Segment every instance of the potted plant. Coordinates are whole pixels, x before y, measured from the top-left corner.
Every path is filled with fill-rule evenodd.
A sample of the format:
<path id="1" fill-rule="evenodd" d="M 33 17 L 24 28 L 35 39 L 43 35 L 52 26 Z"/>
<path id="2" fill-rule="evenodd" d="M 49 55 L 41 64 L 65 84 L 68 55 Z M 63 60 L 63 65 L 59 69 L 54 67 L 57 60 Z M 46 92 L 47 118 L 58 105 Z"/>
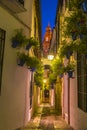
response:
<path id="1" fill-rule="evenodd" d="M 42 87 L 43 83 L 43 78 L 44 70 L 42 65 L 40 63 L 40 67 L 36 69 L 35 73 L 34 74 L 34 80 L 36 85 L 40 87 Z"/>
<path id="2" fill-rule="evenodd" d="M 76 44 L 75 51 L 76 51 L 81 54 L 87 54 L 87 37 L 86 37 L 82 39 L 76 39 L 78 40 L 74 41 L 75 46 Z"/>
<path id="3" fill-rule="evenodd" d="M 39 59 L 35 58 L 37 57 L 32 57 L 28 56 L 26 61 L 26 65 L 27 65 L 30 70 L 31 68 L 31 71 L 34 71 L 39 67 L 40 63 Z"/>
<path id="4" fill-rule="evenodd" d="M 27 59 L 27 55 L 23 54 L 25 53 L 22 53 L 18 54 L 17 64 L 20 66 L 23 66 L 25 63 Z"/>
<path id="5" fill-rule="evenodd" d="M 68 42 L 64 40 L 63 42 L 62 40 L 62 45 L 60 46 L 59 53 L 60 57 L 62 57 L 66 56 L 67 58 L 68 59 L 69 59 L 73 52 L 75 48 L 75 45 L 71 40 L 68 44 Z"/>
<path id="6" fill-rule="evenodd" d="M 66 22 L 65 26 L 66 25 L 64 29 L 64 35 L 67 36 L 71 36 L 73 40 L 76 40 L 78 38 L 79 34 L 83 34 L 86 30 L 87 33 L 86 21 L 86 17 L 83 13 L 81 9 L 74 9 L 74 11 L 72 13 L 71 12 L 69 16 L 65 17 L 64 22 L 65 24 Z"/>
<path id="7" fill-rule="evenodd" d="M 63 72 L 64 74 L 63 66 L 64 68 L 62 60 L 58 59 L 55 59 L 52 64 L 52 69 L 56 77 L 57 76 L 59 75 L 59 77 L 63 77 Z"/>
<path id="8" fill-rule="evenodd" d="M 33 46 L 38 46 L 38 41 L 32 37 L 28 39 L 28 44 L 26 46 L 26 50 L 28 50 Z"/>
<path id="9" fill-rule="evenodd" d="M 81 8 L 85 14 L 86 12 L 87 14 L 87 1 L 85 0 L 83 0 L 81 3 Z"/>
<path id="10" fill-rule="evenodd" d="M 50 85 L 55 83 L 57 79 L 57 75 L 56 77 L 55 73 L 50 73 L 49 76 L 49 81 Z"/>
<path id="11" fill-rule="evenodd" d="M 81 4 L 82 4 L 84 0 L 71 0 L 73 1 L 69 1 L 70 10 L 81 9 Z"/>
<path id="12" fill-rule="evenodd" d="M 12 42 L 12 47 L 14 48 L 24 46 L 26 43 L 26 38 L 23 34 L 23 30 L 21 29 L 17 30 L 19 29 L 15 30 L 15 34 L 12 38 L 11 40 Z"/>
<path id="13" fill-rule="evenodd" d="M 75 69 L 75 63 L 73 62 L 69 63 L 68 64 L 68 65 L 64 67 L 64 73 L 68 73 L 69 78 L 72 78 L 73 77 L 73 73 Z"/>

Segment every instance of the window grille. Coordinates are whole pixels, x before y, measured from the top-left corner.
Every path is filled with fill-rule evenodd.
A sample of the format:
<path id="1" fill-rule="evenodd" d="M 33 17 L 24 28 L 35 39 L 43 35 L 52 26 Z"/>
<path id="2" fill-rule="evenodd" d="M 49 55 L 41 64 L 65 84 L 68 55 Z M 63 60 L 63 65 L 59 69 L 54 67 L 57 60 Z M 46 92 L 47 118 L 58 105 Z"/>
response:
<path id="1" fill-rule="evenodd" d="M 3 62 L 4 51 L 5 41 L 5 31 L 2 29 L 0 29 L 0 95 L 1 93 L 1 86 L 2 76 Z"/>
<path id="2" fill-rule="evenodd" d="M 78 107 L 82 110 L 86 112 L 87 112 L 87 61 L 85 57 L 85 55 L 78 54 L 77 59 L 77 76 L 78 90 Z"/>

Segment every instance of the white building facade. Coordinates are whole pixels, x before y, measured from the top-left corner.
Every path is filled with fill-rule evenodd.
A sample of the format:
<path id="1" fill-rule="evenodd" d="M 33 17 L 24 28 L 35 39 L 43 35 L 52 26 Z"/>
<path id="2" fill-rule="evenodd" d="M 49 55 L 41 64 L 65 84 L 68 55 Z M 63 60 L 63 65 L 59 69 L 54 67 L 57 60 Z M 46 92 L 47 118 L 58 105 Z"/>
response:
<path id="1" fill-rule="evenodd" d="M 32 72 L 25 66 L 21 67 L 17 65 L 17 52 L 20 50 L 12 48 L 11 38 L 12 38 L 15 29 L 23 29 L 24 35 L 26 35 L 26 37 L 34 36 L 34 19 L 36 15 L 35 9 L 35 5 L 34 0 L 21 0 L 15 1 L 17 0 L 12 1 L 8 0 L 1 0 L 0 3 L 0 129 L 3 130 L 13 130 L 21 127 L 25 125 L 30 119 L 32 115 L 32 111 L 34 111 L 30 103 L 30 87 Z M 33 55 L 33 51 L 28 52 L 32 55 Z M 32 95 L 32 99 L 34 97 L 33 93 Z M 38 32 L 37 27 L 36 30 Z M 37 33 L 37 36 L 38 38 L 38 34 Z M 25 51 L 24 48 L 23 51 Z M 35 90 L 33 91 L 38 91 L 36 90 Z"/>
<path id="2" fill-rule="evenodd" d="M 80 56 L 75 53 L 74 53 L 72 58 L 76 61 L 77 64 L 75 70 L 73 78 L 69 78 L 67 74 L 64 74 L 63 78 L 62 79 L 62 115 L 63 117 L 69 125 L 70 124 L 74 129 L 75 130 L 86 130 L 87 128 L 87 122 L 86 124 L 87 116 L 87 84 L 86 80 L 87 76 L 87 65 L 85 57 L 80 55 Z M 58 27 L 56 28 L 59 28 L 59 32 L 57 32 L 59 39 L 58 43 L 61 44 L 61 40 L 63 40 L 62 34 L 63 26 L 65 25 L 62 25 L 65 14 L 66 15 L 70 8 L 69 9 L 70 0 L 64 1 L 66 0 L 59 0 L 58 10 L 57 11 L 56 24 Z M 87 7 L 86 3 L 85 2 L 84 6 Z M 85 13 L 87 13 L 86 11 Z"/>

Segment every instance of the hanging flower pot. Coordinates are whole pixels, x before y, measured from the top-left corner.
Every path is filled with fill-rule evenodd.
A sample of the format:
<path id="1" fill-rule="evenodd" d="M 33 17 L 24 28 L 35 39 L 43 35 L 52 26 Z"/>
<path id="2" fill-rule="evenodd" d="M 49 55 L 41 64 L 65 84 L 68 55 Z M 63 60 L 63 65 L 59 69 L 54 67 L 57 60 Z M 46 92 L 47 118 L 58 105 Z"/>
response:
<path id="1" fill-rule="evenodd" d="M 28 46 L 27 44 L 25 49 L 28 50 L 30 49 L 32 45 L 28 44 Z"/>
<path id="2" fill-rule="evenodd" d="M 25 34 L 24 36 L 23 34 L 23 30 L 19 29 L 15 30 L 15 35 L 11 38 L 12 44 L 13 49 L 14 48 L 19 47 L 26 45 L 27 38 L 26 40 Z"/>
<path id="3" fill-rule="evenodd" d="M 67 72 L 69 73 L 68 74 L 69 78 L 72 78 L 73 76 L 73 71 L 71 70 Z"/>
<path id="4" fill-rule="evenodd" d="M 18 59 L 17 63 L 19 66 L 23 66 L 25 64 L 25 60 L 21 59 Z"/>
<path id="5" fill-rule="evenodd" d="M 87 0 L 84 0 L 81 5 L 81 9 L 82 9 L 84 13 L 87 13 Z"/>
<path id="6" fill-rule="evenodd" d="M 62 78 L 63 76 L 63 74 L 60 74 L 59 77 Z"/>
<path id="7" fill-rule="evenodd" d="M 36 46 L 34 47 L 38 46 L 38 41 L 32 37 L 31 36 L 28 40 L 27 38 L 27 44 L 25 49 L 28 50 L 33 46 Z"/>
<path id="8" fill-rule="evenodd" d="M 15 40 L 13 40 L 12 43 L 12 47 L 15 48 L 19 45 L 19 42 Z"/>
<path id="9" fill-rule="evenodd" d="M 60 52 L 59 50 L 60 56 L 61 57 L 62 57 L 66 56 L 68 60 L 73 53 L 74 49 L 74 42 L 72 41 L 68 43 L 68 42 L 64 40 L 62 43 L 62 46 L 60 48 Z"/>
<path id="10" fill-rule="evenodd" d="M 27 67 L 32 71 L 35 71 L 38 67 L 40 63 L 39 59 L 36 58 L 38 57 L 32 57 L 28 56 L 26 62 Z"/>
<path id="11" fill-rule="evenodd" d="M 35 70 L 36 72 L 36 68 L 30 68 L 30 70 L 34 72 Z"/>
<path id="12" fill-rule="evenodd" d="M 73 73 L 75 69 L 75 63 L 73 62 L 71 62 L 67 64 L 68 65 L 64 67 L 64 73 L 68 73 L 69 78 L 73 78 Z"/>
<path id="13" fill-rule="evenodd" d="M 17 63 L 19 66 L 23 66 L 25 63 L 27 59 L 27 55 L 23 54 L 25 53 L 20 53 L 18 56 Z"/>
<path id="14" fill-rule="evenodd" d="M 73 52 L 69 50 L 68 50 L 66 54 L 67 59 L 69 59 Z"/>
<path id="15" fill-rule="evenodd" d="M 77 36 L 75 32 L 71 32 L 72 38 L 74 40 L 78 39 L 77 38 Z"/>

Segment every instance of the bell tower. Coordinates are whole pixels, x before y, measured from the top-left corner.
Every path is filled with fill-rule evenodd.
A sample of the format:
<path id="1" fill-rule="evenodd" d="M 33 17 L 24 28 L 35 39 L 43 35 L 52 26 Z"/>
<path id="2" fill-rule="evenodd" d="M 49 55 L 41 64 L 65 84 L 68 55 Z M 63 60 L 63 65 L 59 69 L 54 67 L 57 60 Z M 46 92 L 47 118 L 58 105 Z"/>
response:
<path id="1" fill-rule="evenodd" d="M 46 57 L 47 57 L 47 56 L 49 52 L 50 45 L 52 36 L 52 30 L 49 24 L 48 25 L 46 28 L 46 33 L 45 31 L 42 47 L 43 45 L 43 56 Z"/>

